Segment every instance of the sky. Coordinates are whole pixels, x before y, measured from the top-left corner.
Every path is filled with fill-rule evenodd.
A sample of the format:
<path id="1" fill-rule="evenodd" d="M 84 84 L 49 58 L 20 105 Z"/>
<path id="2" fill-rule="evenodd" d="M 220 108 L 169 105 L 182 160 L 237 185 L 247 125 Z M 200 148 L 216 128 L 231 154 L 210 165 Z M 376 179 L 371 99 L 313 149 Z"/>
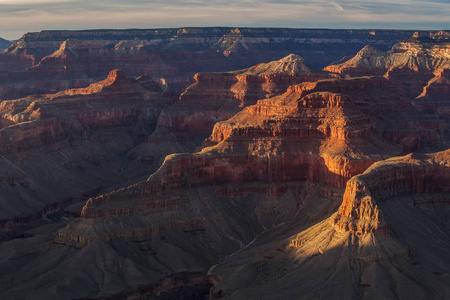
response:
<path id="1" fill-rule="evenodd" d="M 450 30 L 450 0 L 339 0 L 334 1 L 316 0 L 311 1 L 297 0 L 192 0 L 188 1 L 174 0 L 159 0 L 155 1 L 133 0 L 0 0 L 0 37 L 11 40 L 17 39 L 27 32 L 56 29 L 114 29 L 221 26 L 240 27 L 275 27 L 308 28 L 365 29 Z"/>

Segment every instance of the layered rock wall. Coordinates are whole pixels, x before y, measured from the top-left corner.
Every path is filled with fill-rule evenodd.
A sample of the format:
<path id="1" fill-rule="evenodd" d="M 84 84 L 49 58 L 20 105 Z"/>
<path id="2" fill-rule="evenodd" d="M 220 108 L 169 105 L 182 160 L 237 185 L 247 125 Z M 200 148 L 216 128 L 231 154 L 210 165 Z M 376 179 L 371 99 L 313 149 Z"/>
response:
<path id="1" fill-rule="evenodd" d="M 159 113 L 172 102 L 171 98 L 164 94 L 158 84 L 148 78 L 133 79 L 126 77 L 123 71 L 113 70 L 106 79 L 85 88 L 68 90 L 53 94 L 34 96 L 16 100 L 4 101 L 0 104 L 0 150 L 5 169 L 20 170 L 20 177 L 6 175 L 5 180 L 0 180 L 0 190 L 6 195 L 0 202 L 2 209 L 1 220 L 23 218 L 25 224 L 32 214 L 38 213 L 48 205 L 66 203 L 92 193 L 100 187 L 116 183 L 121 181 L 119 174 L 124 175 L 127 159 L 125 154 L 141 142 L 154 130 Z M 17 196 L 11 198 L 14 190 Z M 11 199 L 15 201 L 12 206 Z"/>
<path id="2" fill-rule="evenodd" d="M 418 194 L 440 194 L 444 193 L 448 194 L 450 191 L 449 178 L 450 180 L 448 161 L 449 155 L 449 151 L 428 155 L 410 155 L 402 157 L 398 157 L 375 163 L 363 174 L 356 176 L 347 182 L 343 202 L 332 222 L 337 229 L 362 234 L 374 232 L 381 234 L 388 234 L 388 226 L 383 219 L 382 214 L 378 207 L 378 203 L 400 196 Z M 436 202 L 442 201 L 441 196 L 437 196 Z"/>

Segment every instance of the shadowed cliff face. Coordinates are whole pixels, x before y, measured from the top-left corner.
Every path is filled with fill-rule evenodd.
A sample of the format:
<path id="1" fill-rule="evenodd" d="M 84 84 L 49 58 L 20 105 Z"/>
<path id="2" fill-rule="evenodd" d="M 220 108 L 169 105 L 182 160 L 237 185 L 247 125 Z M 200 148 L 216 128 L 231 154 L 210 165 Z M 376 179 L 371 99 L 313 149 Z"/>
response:
<path id="1" fill-rule="evenodd" d="M 321 291 L 310 282 L 306 281 L 306 286 L 295 288 L 300 292 L 324 296 L 336 293 L 343 299 L 357 297 L 374 299 L 379 297 L 418 298 L 441 298 L 449 292 L 449 281 L 444 275 L 449 269 L 447 248 L 450 242 L 448 220 L 449 206 L 449 150 L 425 155 L 413 154 L 377 162 L 362 174 L 348 180 L 342 204 L 338 211 L 329 218 L 303 231 L 292 238 L 284 259 L 292 259 L 295 264 L 282 272 L 281 276 L 291 277 L 294 273 L 303 278 L 299 271 L 323 269 L 322 276 L 327 280 Z M 346 295 L 327 284 L 340 276 L 347 276 L 352 273 L 353 282 L 347 288 L 352 297 Z M 283 255 L 278 255 L 268 265 L 274 265 L 275 261 L 283 259 Z M 273 280 L 264 278 L 269 286 L 273 286 Z M 246 287 L 247 292 L 253 288 Z"/>
<path id="2" fill-rule="evenodd" d="M 171 103 L 171 99 L 164 95 L 158 84 L 147 78 L 130 79 L 121 70 L 113 70 L 107 78 L 86 88 L 68 90 L 54 94 L 34 96 L 16 100 L 4 101 L 0 104 L 1 125 L 0 134 L 0 145 L 2 170 L 1 190 L 3 195 L 0 203 L 1 209 L 2 231 L 12 229 L 14 221 L 10 224 L 7 220 L 24 218 L 35 214 L 53 204 L 58 205 L 78 199 L 84 194 L 102 187 L 107 187 L 118 183 L 126 178 L 126 153 L 143 140 L 154 129 L 160 110 Z"/>

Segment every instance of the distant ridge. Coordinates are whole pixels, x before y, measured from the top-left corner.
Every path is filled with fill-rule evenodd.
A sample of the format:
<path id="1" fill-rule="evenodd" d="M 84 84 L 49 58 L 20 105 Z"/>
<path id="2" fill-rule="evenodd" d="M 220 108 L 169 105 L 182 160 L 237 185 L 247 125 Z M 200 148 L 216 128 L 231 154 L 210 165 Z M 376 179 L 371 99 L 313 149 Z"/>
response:
<path id="1" fill-rule="evenodd" d="M 18 40 L 14 42 L 4 54 L 11 55 L 20 55 L 25 54 L 34 57 L 36 65 L 44 57 L 57 50 L 62 43 L 68 40 L 72 40 L 95 42 L 107 48 L 116 45 L 121 42 L 138 40 L 156 53 L 163 53 L 181 51 L 211 51 L 220 53 L 228 57 L 231 54 L 253 51 L 259 53 L 258 58 L 248 62 L 248 67 L 260 62 L 278 59 L 291 53 L 298 54 L 313 68 L 321 68 L 347 55 L 353 55 L 365 45 L 370 44 L 376 45 L 378 49 L 385 51 L 389 49 L 396 43 L 412 36 L 415 31 L 407 30 L 355 30 L 333 29 L 305 29 L 279 28 L 189 27 L 187 28 L 140 29 L 120 29 L 65 30 L 47 30 L 39 32 L 30 32 L 25 34 Z M 322 62 L 318 53 L 322 53 L 327 50 L 329 58 Z M 235 65 L 230 70 L 244 67 Z M 195 71 L 212 71 L 198 69 Z M 424 35 L 432 32 L 424 31 Z M 272 53 L 278 53 L 277 58 Z M 255 53 L 250 56 L 255 58 Z"/>
<path id="2" fill-rule="evenodd" d="M 3 50 L 8 48 L 12 43 L 12 42 L 2 38 L 0 38 L 0 51 L 4 51 Z"/>
<path id="3" fill-rule="evenodd" d="M 215 32 L 219 34 L 225 34 L 231 32 L 237 34 L 247 34 L 251 33 L 255 35 L 268 32 L 289 32 L 293 34 L 298 34 L 316 36 L 316 32 L 322 32 L 330 34 L 343 33 L 347 33 L 356 36 L 369 34 L 375 37 L 377 34 L 386 34 L 397 35 L 405 32 L 407 36 L 411 36 L 416 32 L 422 33 L 439 32 L 438 30 L 421 30 L 423 31 L 411 30 L 381 29 L 338 29 L 316 28 L 293 28 L 271 27 L 230 27 L 214 26 L 212 27 L 184 27 L 162 28 L 141 28 L 119 29 L 94 29 L 72 30 L 44 30 L 37 32 L 29 32 L 24 34 L 22 38 L 26 37 L 35 38 L 44 38 L 48 36 L 57 36 L 66 37 L 69 35 L 73 34 L 77 35 L 81 33 L 87 36 L 92 35 L 96 35 L 99 33 L 113 33 L 117 35 L 134 33 L 142 36 L 152 34 L 156 35 L 177 34 L 185 34 L 189 35 L 202 34 L 206 32 Z"/>
<path id="4" fill-rule="evenodd" d="M 404 68 L 416 71 L 420 69 L 434 71 L 444 69 L 448 69 L 450 65 L 450 56 L 449 52 L 450 38 L 450 32 L 445 31 L 426 34 L 416 32 L 410 38 L 396 44 L 387 52 L 380 51 L 370 45 L 365 46 L 352 58 L 344 62 L 337 64 L 333 64 L 325 68 L 325 70 L 341 73 L 352 72 L 360 72 L 372 69 L 381 74 L 392 68 Z"/>

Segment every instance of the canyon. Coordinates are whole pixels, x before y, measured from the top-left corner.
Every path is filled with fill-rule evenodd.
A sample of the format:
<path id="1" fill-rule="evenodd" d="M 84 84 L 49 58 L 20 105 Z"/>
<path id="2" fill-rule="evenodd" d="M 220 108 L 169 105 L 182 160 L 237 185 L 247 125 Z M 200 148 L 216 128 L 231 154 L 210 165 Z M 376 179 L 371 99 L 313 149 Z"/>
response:
<path id="1" fill-rule="evenodd" d="M 0 295 L 5 298 L 44 299 L 169 299 L 173 298 L 208 299 L 447 299 L 450 295 L 449 235 L 450 167 L 449 137 L 450 107 L 450 32 L 434 32 L 221 28 L 187 28 L 183 29 L 135 30 L 47 31 L 26 34 L 0 55 L 2 74 L 0 113 L 1 189 Z"/>

